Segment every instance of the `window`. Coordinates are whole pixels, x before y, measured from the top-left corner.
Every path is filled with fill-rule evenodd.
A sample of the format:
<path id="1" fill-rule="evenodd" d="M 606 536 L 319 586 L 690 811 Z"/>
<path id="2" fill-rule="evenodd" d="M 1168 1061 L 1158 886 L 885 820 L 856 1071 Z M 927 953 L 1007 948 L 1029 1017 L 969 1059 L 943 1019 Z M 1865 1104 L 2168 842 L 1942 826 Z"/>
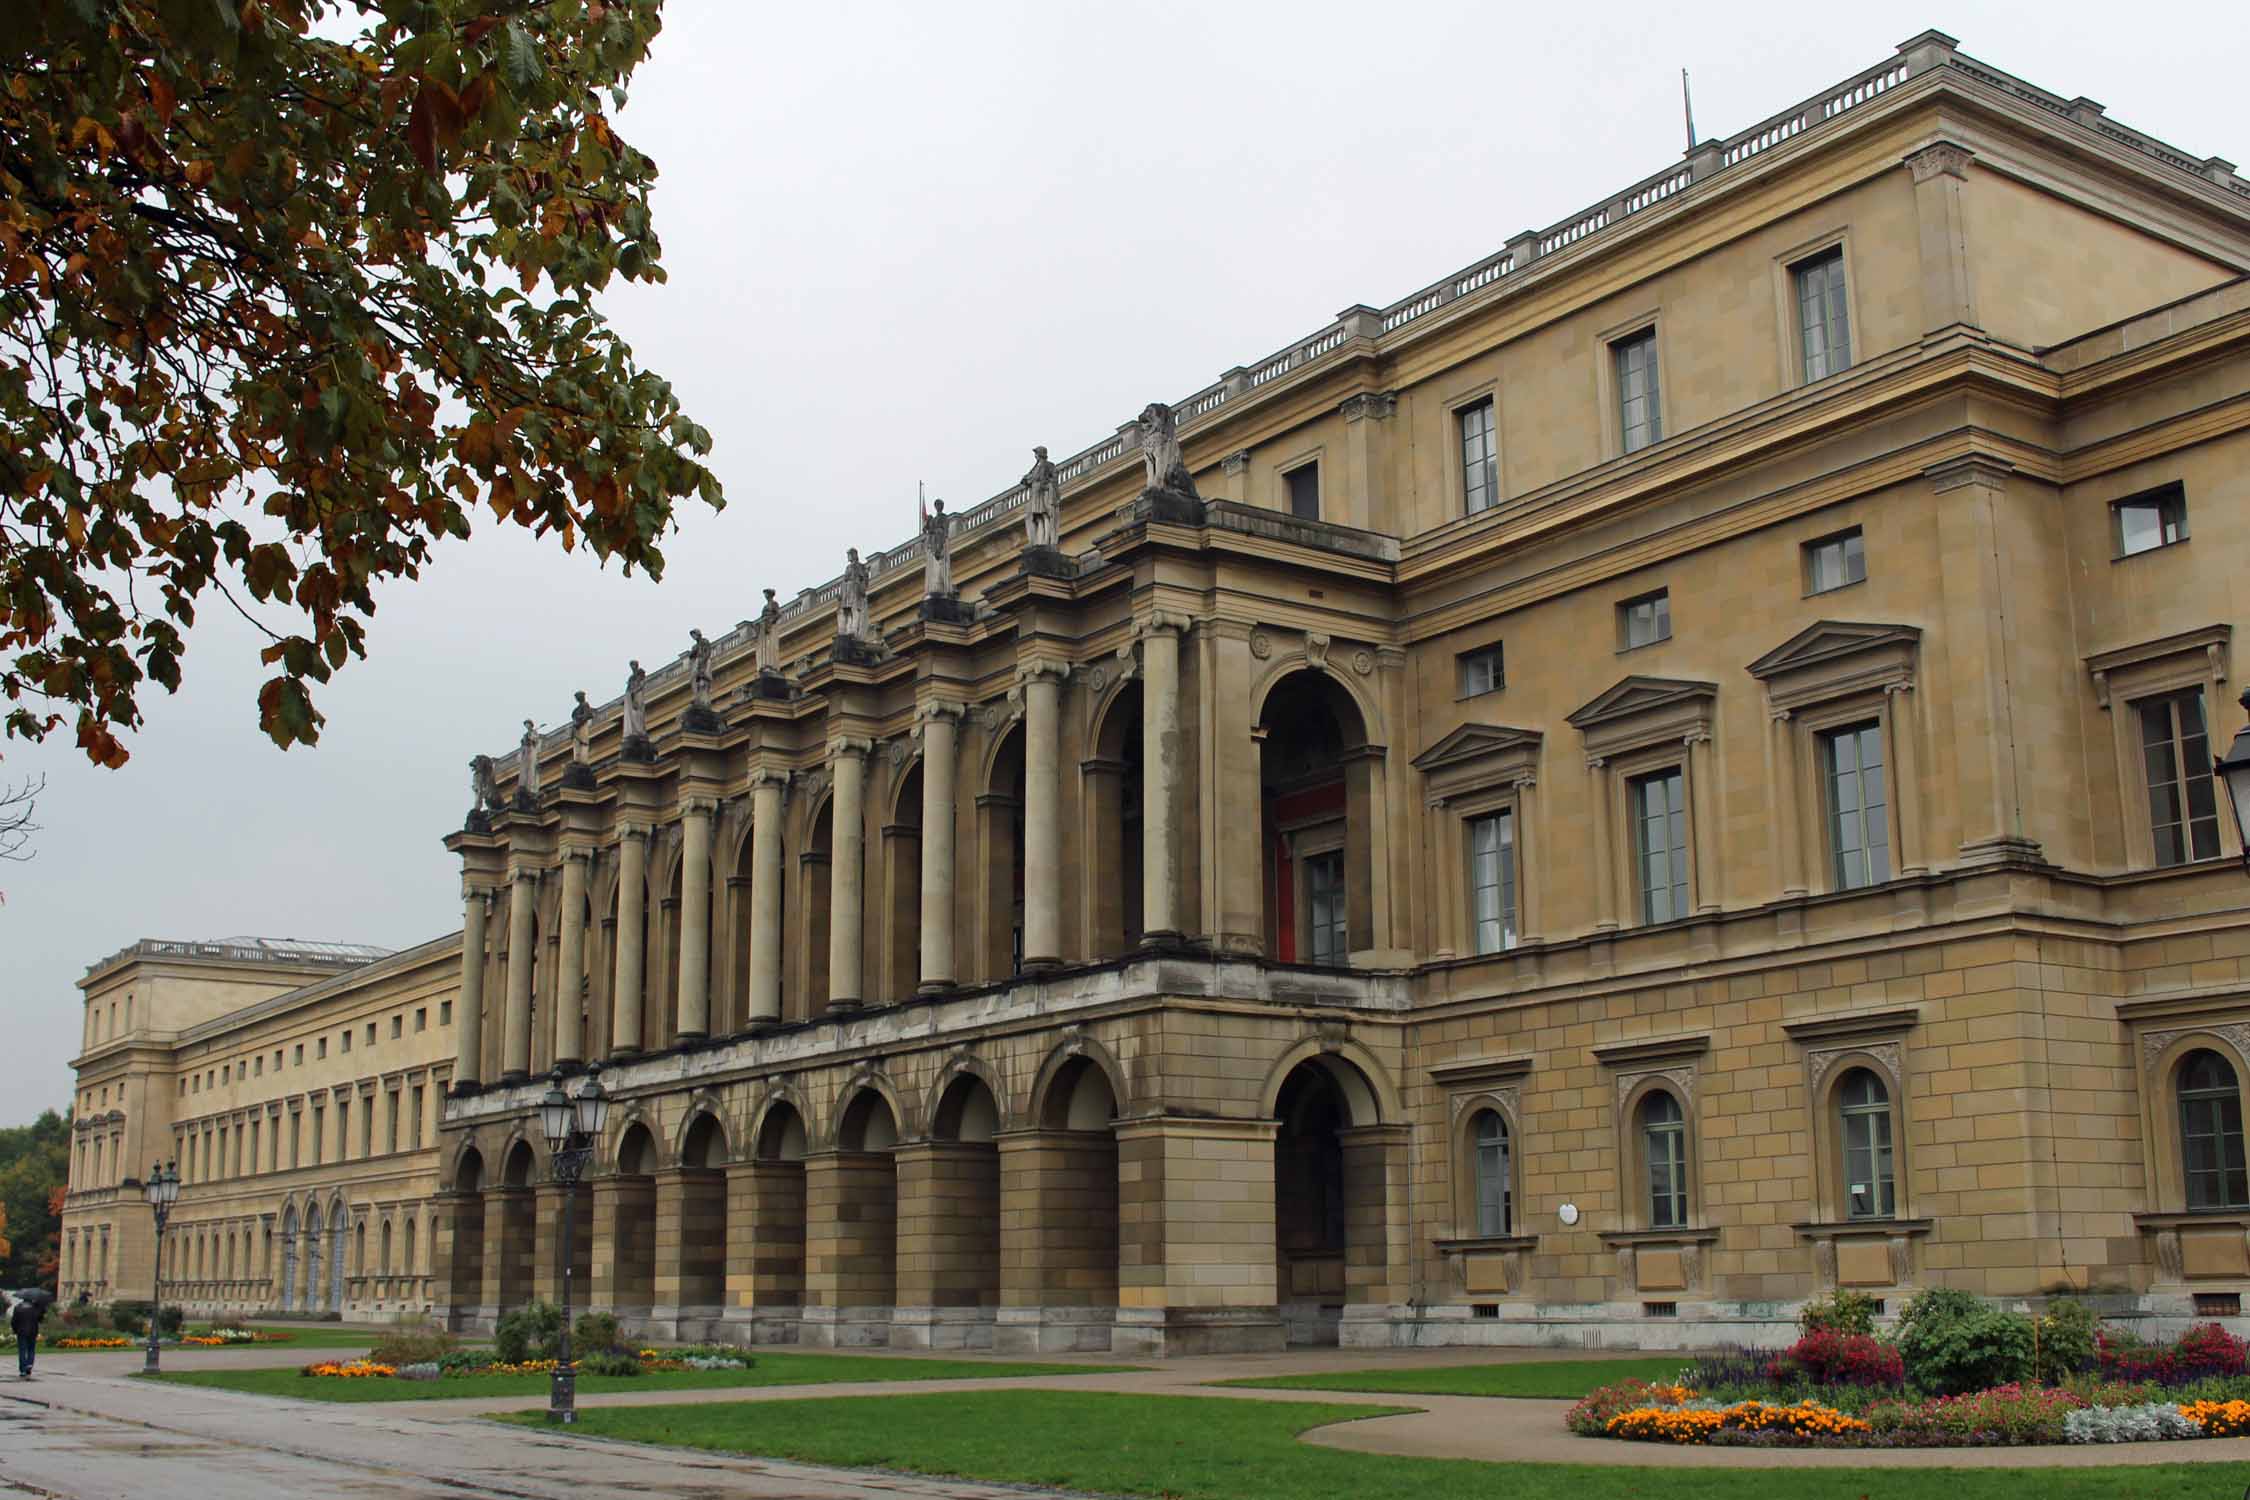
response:
<path id="1" fill-rule="evenodd" d="M 386 1150 L 395 1153 L 399 1148 L 400 1141 L 399 1130 L 400 1094 L 395 1088 L 387 1094 L 387 1109 Z"/>
<path id="2" fill-rule="evenodd" d="M 1517 879 L 1514 816 L 1512 808 L 1470 819 L 1470 887 L 1476 953 L 1493 954 L 1515 947 L 1518 939 L 1516 891 Z"/>
<path id="3" fill-rule="evenodd" d="M 2155 861 L 2161 867 L 2218 856 L 2219 840 L 2215 791 L 2200 688 L 2135 702 L 2150 806 L 2150 821 Z"/>
<path id="4" fill-rule="evenodd" d="M 377 1040 L 377 1024 L 371 1021 L 366 1023 L 364 1040 L 367 1045 L 374 1045 Z"/>
<path id="5" fill-rule="evenodd" d="M 1496 456 L 1496 437 L 1493 400 L 1488 397 L 1457 412 L 1461 444 L 1465 507 L 1467 514 L 1475 514 L 1497 504 L 1499 499 Z"/>
<path id="6" fill-rule="evenodd" d="M 283 1053 L 281 1049 L 276 1049 L 273 1060 L 273 1065 L 277 1072 L 283 1067 Z"/>
<path id="7" fill-rule="evenodd" d="M 303 1044 L 295 1044 L 292 1060 L 292 1065 L 301 1066 L 304 1061 L 304 1049 Z"/>
<path id="8" fill-rule="evenodd" d="M 1655 332 L 1651 329 L 1612 343 L 1622 448 L 1627 455 L 1658 441 L 1662 437 Z"/>
<path id="9" fill-rule="evenodd" d="M 1319 466 L 1316 461 L 1288 471 L 1284 476 L 1289 513 L 1295 518 L 1316 521 L 1321 518 L 1320 501 Z"/>
<path id="10" fill-rule="evenodd" d="M 1343 850 L 1333 850 L 1304 860 L 1307 893 L 1310 961 L 1317 964 L 1341 964 L 1347 961 L 1347 918 Z"/>
<path id="11" fill-rule="evenodd" d="M 1477 1230 L 1479 1236 L 1504 1236 L 1511 1233 L 1512 1210 L 1508 1132 L 1504 1120 L 1495 1110 L 1484 1110 L 1476 1117 L 1473 1129 Z"/>
<path id="12" fill-rule="evenodd" d="M 1869 1069 L 1855 1069 L 1842 1080 L 1838 1090 L 1847 1215 L 1852 1219 L 1893 1218 L 1896 1212 L 1895 1176 L 1890 1101 L 1881 1080 Z"/>
<path id="13" fill-rule="evenodd" d="M 1630 784 L 1635 845 L 1635 862 L 1643 923 L 1660 923 L 1688 915 L 1688 890 L 1684 787 L 1682 772 L 1676 768 L 1635 779 Z"/>
<path id="14" fill-rule="evenodd" d="M 1822 593 L 1865 581 L 1866 573 L 1862 531 L 1854 529 L 1808 543 L 1804 547 L 1806 590 L 1808 594 Z"/>
<path id="15" fill-rule="evenodd" d="M 316 1040 L 316 1060 L 325 1059 L 327 1055 L 327 1040 L 324 1036 Z"/>
<path id="16" fill-rule="evenodd" d="M 402 1017 L 394 1015 L 390 1022 L 390 1035 L 392 1039 L 399 1039 L 402 1034 Z"/>
<path id="17" fill-rule="evenodd" d="M 447 1000 L 440 1003 L 440 1025 L 450 1025 L 452 1020 L 453 1001 Z"/>
<path id="18" fill-rule="evenodd" d="M 2115 502 L 2112 506 L 2114 540 L 2118 557 L 2129 556 L 2187 540 L 2188 536 L 2183 485 L 2175 484 Z"/>
<path id="19" fill-rule="evenodd" d="M 1670 639 L 1672 631 L 1667 589 L 1623 601 L 1618 607 L 1620 649 L 1629 650 Z"/>
<path id="20" fill-rule="evenodd" d="M 253 1061 L 253 1077 L 262 1076 L 264 1063 L 262 1054 Z"/>
<path id="21" fill-rule="evenodd" d="M 1457 657 L 1459 672 L 1459 695 L 1464 698 L 1478 696 L 1496 691 L 1505 685 L 1502 646 L 1496 644 L 1461 654 Z"/>
<path id="22" fill-rule="evenodd" d="M 1843 253 L 1840 246 L 1792 267 L 1797 296 L 1803 379 L 1808 383 L 1845 370 L 1852 363 Z"/>
<path id="23" fill-rule="evenodd" d="M 426 1030 L 427 1024 L 427 1007 L 418 1009 L 415 1013 L 415 1020 L 414 1029 L 417 1034 Z"/>
<path id="24" fill-rule="evenodd" d="M 410 1137 L 412 1146 L 417 1149 L 422 1145 L 422 1123 L 424 1115 L 424 1086 L 417 1085 L 413 1088 L 411 1101 L 412 1115 L 410 1125 Z"/>
<path id="25" fill-rule="evenodd" d="M 351 1030 L 347 1028 L 340 1035 L 340 1051 L 347 1054 L 352 1050 L 353 1038 Z"/>
<path id="26" fill-rule="evenodd" d="M 363 1158 L 374 1156 L 374 1109 L 371 1097 L 361 1112 L 361 1139 L 360 1153 Z"/>
<path id="27" fill-rule="evenodd" d="M 1686 1127 L 1681 1105 L 1675 1096 L 1660 1088 L 1649 1092 L 1639 1109 L 1639 1126 L 1649 1186 L 1649 1226 L 1658 1229 L 1687 1227 L 1688 1220 L 1688 1182 L 1686 1148 Z"/>
<path id="28" fill-rule="evenodd" d="M 1883 776 L 1881 727 L 1877 722 L 1866 722 L 1820 734 L 1819 747 L 1827 804 L 1833 879 L 1837 889 L 1854 889 L 1881 883 L 1890 877 L 1888 825 Z"/>
<path id="29" fill-rule="evenodd" d="M 2250 1207 L 2250 1171 L 2246 1171 L 2240 1093 L 2234 1068 L 2216 1052 L 2200 1049 L 2184 1059 L 2177 1078 L 2187 1207 L 2192 1211 Z"/>

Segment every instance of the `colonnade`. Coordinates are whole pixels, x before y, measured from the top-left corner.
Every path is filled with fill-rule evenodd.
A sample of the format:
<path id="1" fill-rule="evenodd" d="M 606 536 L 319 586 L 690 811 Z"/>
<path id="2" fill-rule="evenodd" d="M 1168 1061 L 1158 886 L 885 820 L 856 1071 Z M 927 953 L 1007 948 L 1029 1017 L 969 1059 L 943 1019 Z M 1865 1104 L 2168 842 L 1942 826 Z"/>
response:
<path id="1" fill-rule="evenodd" d="M 537 914 L 545 857 L 519 853 L 506 870 L 507 957 L 497 1079 L 487 1078 L 483 1048 L 487 925 L 498 893 L 479 883 L 466 890 L 456 1084 L 520 1081 L 532 1071 Z M 1022 673 L 1024 749 L 1023 960 L 1026 970 L 1055 965 L 1063 958 L 1062 689 L 1070 669 L 1059 660 L 1027 664 Z M 1160 614 L 1143 625 L 1142 927 L 1151 938 L 1175 935 L 1181 930 L 1177 800 L 1181 785 L 1179 638 L 1187 622 Z M 918 977 L 922 992 L 942 991 L 958 982 L 955 905 L 959 727 L 968 705 L 931 700 L 917 713 L 923 749 Z M 865 974 L 867 763 L 876 746 L 866 738 L 837 736 L 825 747 L 831 794 L 827 946 L 827 1009 L 841 1012 L 869 1003 Z M 753 1027 L 782 1020 L 783 794 L 790 773 L 763 766 L 749 775 L 752 867 L 746 1022 Z M 711 1031 L 712 854 L 718 799 L 705 793 L 680 797 L 679 960 L 673 1042 L 698 1041 Z M 653 825 L 627 818 L 616 826 L 619 877 L 610 1034 L 618 1056 L 639 1050 L 648 974 L 645 880 Z M 590 849 L 566 846 L 560 855 L 562 891 L 554 996 L 575 996 L 585 980 Z M 557 1004 L 552 1035 L 555 1063 L 582 1062 L 587 1042 L 576 1005 Z"/>

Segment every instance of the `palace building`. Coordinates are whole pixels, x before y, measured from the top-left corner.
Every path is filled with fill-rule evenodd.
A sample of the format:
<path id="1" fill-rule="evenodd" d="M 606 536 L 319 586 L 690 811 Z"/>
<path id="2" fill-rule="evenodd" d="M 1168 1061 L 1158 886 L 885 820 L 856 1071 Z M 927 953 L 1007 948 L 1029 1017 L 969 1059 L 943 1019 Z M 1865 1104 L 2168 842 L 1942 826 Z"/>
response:
<path id="1" fill-rule="evenodd" d="M 844 1346 L 1177 1353 L 1313 1342 L 1683 1344 L 1770 1338 L 1804 1299 L 1841 1286 L 1891 1300 L 1940 1284 L 2016 1300 L 2074 1288 L 2154 1320 L 2236 1313 L 2250 1274 L 2242 1089 L 2250 1074 L 2250 877 L 2211 760 L 2237 726 L 2232 631 L 2250 597 L 2250 182 L 1960 53 L 1933 31 L 1858 75 L 1385 307 L 1360 306 L 953 517 L 628 683 L 627 696 L 477 766 L 477 806 L 457 832 L 463 931 L 352 967 L 286 947 L 251 958 L 145 943 L 94 970 L 63 1288 L 146 1293 L 148 1224 L 119 1175 L 160 1148 L 183 1163 L 168 1262 L 209 1307 L 434 1311 L 474 1329 L 562 1282 L 561 1201 L 534 1109 L 550 1075 L 597 1064 L 615 1106 L 579 1199 L 574 1294 L 655 1335 Z"/>

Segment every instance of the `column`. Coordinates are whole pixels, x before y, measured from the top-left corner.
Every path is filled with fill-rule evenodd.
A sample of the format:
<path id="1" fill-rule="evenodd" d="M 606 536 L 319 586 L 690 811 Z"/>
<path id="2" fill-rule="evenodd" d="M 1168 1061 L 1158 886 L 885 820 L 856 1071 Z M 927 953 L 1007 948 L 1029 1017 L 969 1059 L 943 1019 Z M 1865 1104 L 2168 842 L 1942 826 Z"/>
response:
<path id="1" fill-rule="evenodd" d="M 2017 627 L 2001 579 L 1999 511 L 2005 495 L 2007 469 L 1995 461 L 1969 456 L 1925 471 L 1938 501 L 1936 534 L 1944 631 L 1936 632 L 1943 654 L 1941 689 L 1952 728 L 1951 767 L 1932 767 L 1932 790 L 1952 801 L 1963 864 L 2039 856 L 2039 845 L 2024 836 L 2008 659 L 2012 635 Z"/>
<path id="2" fill-rule="evenodd" d="M 1925 836 L 1922 824 L 1919 754 L 1920 732 L 1912 678 L 1886 684 L 1884 689 L 1889 710 L 1892 787 L 1898 827 L 1897 847 L 1894 852 L 1899 875 L 1926 874 Z"/>
<path id="3" fill-rule="evenodd" d="M 1411 1221 L 1406 1204 L 1410 1128 L 1402 1124 L 1377 1124 L 1338 1131 L 1343 1166 L 1346 1230 L 1344 1341 L 1381 1345 L 1388 1342 L 1388 1330 L 1408 1296 L 1407 1279 L 1412 1259 L 1407 1230 Z M 1354 1321 L 1371 1325 L 1361 1338 L 1354 1340 Z"/>
<path id="4" fill-rule="evenodd" d="M 1771 709 L 1769 776 L 1776 797 L 1771 830 L 1776 872 L 1784 898 L 1804 896 L 1808 889 L 1804 866 L 1804 840 L 1799 807 L 1798 772 L 1792 710 L 1784 708 Z"/>
<path id="5" fill-rule="evenodd" d="M 920 988 L 925 991 L 944 990 L 955 981 L 955 848 L 958 704 L 931 703 L 923 710 L 923 805 L 921 848 Z"/>
<path id="6" fill-rule="evenodd" d="M 1020 1130 L 999 1134 L 999 1306 L 993 1345 L 998 1352 L 1035 1353 L 1108 1349 L 1119 1296 L 1119 1149 L 1114 1133 L 1104 1130 Z"/>
<path id="7" fill-rule="evenodd" d="M 1973 286 L 1966 248 L 1966 218 L 1963 200 L 1967 171 L 1973 155 L 1966 147 L 1940 140 L 1905 158 L 1913 178 L 1918 227 L 1924 332 L 1936 332 L 1952 326 L 1977 324 Z"/>
<path id="8" fill-rule="evenodd" d="M 897 1189 L 896 1247 L 897 1269 L 890 1346 L 900 1348 L 990 1348 L 1001 1281 L 999 1154 L 992 1142 L 931 1140 L 899 1145 L 894 1154 Z"/>
<path id="9" fill-rule="evenodd" d="M 1151 618 L 1143 633 L 1142 859 L 1144 943 L 1177 938 L 1181 930 L 1178 903 L 1178 825 L 1177 802 L 1183 752 L 1180 732 L 1179 653 L 1184 620 L 1159 614 Z"/>
<path id="10" fill-rule="evenodd" d="M 680 990 L 677 1041 L 698 1040 L 709 1032 L 710 878 L 711 823 L 715 804 L 708 798 L 693 798 L 685 803 L 682 832 Z"/>
<path id="11" fill-rule="evenodd" d="M 1063 670 L 1051 664 L 1035 664 L 1025 669 L 1025 907 L 1024 968 L 1057 964 L 1061 957 L 1060 888 L 1062 878 L 1060 808 L 1060 692 Z"/>
<path id="12" fill-rule="evenodd" d="M 614 1056 L 629 1056 L 641 1051 L 645 925 L 646 844 L 647 828 L 629 824 L 621 828 L 611 1049 Z"/>
<path id="13" fill-rule="evenodd" d="M 747 1019 L 754 1024 L 780 1021 L 783 868 L 782 809 L 784 778 L 778 773 L 761 771 L 752 778 L 752 842 L 753 858 L 750 969 Z"/>
<path id="14" fill-rule="evenodd" d="M 1694 910 L 1700 914 L 1721 911 L 1724 897 L 1723 856 L 1720 834 L 1722 790 L 1714 764 L 1715 757 L 1712 734 L 1706 729 L 1698 729 L 1684 736 L 1689 768 L 1690 813 L 1696 868 L 1694 878 Z"/>
<path id="15" fill-rule="evenodd" d="M 502 1082 L 519 1082 L 528 1077 L 531 1053 L 531 1014 L 535 952 L 535 909 L 537 894 L 537 872 L 519 866 L 511 872 L 511 898 Z"/>
<path id="16" fill-rule="evenodd" d="M 1111 1348 L 1121 1356 L 1279 1351 L 1286 1337 L 1279 1315 L 1274 1199 L 1277 1121 L 1152 1117 L 1117 1124 L 1120 1183 L 1120 1304 Z"/>
<path id="17" fill-rule="evenodd" d="M 582 848 L 564 851 L 559 946 L 559 962 L 554 1004 L 553 1059 L 558 1065 L 583 1061 L 583 1011 L 586 890 L 590 853 Z"/>
<path id="18" fill-rule="evenodd" d="M 457 1086 L 481 1082 L 481 1044 L 488 894 L 481 890 L 471 890 L 466 894 L 460 995 L 456 1018 L 457 1050 L 454 1080 Z"/>
<path id="19" fill-rule="evenodd" d="M 1594 927 L 1598 931 L 1615 931 L 1619 925 L 1616 913 L 1616 849 L 1613 830 L 1613 807 L 1615 787 L 1603 757 L 1589 757 L 1587 762 L 1592 810 L 1593 842 L 1591 869 L 1593 884 Z"/>
<path id="20" fill-rule="evenodd" d="M 854 1009 L 863 1001 L 864 809 L 865 756 L 872 747 L 866 740 L 840 740 L 831 748 L 834 788 L 831 815 L 832 850 L 829 973 L 829 1010 Z"/>

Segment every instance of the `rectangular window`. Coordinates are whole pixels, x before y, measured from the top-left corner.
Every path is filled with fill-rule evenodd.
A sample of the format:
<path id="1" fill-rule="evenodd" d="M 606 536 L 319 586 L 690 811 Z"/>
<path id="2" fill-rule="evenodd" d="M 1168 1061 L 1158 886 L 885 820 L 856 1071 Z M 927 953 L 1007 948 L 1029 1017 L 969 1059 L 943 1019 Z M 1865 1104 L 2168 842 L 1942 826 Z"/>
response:
<path id="1" fill-rule="evenodd" d="M 352 1032 L 347 1029 L 340 1034 L 340 1051 L 347 1054 L 352 1050 L 353 1040 Z"/>
<path id="2" fill-rule="evenodd" d="M 373 1021 L 366 1023 L 364 1040 L 366 1044 L 371 1045 L 375 1044 L 377 1040 L 377 1025 Z"/>
<path id="3" fill-rule="evenodd" d="M 1288 472 L 1284 477 L 1290 514 L 1295 518 L 1316 521 L 1321 518 L 1320 501 L 1319 466 L 1316 462 L 1305 464 Z"/>
<path id="4" fill-rule="evenodd" d="M 249 1145 L 246 1166 L 247 1172 L 254 1174 L 260 1170 L 259 1162 L 261 1158 L 260 1147 L 262 1132 L 261 1122 L 254 1120 L 249 1124 Z"/>
<path id="5" fill-rule="evenodd" d="M 394 1153 L 399 1149 L 400 1141 L 399 1126 L 400 1104 L 400 1093 L 394 1089 L 387 1094 L 387 1128 L 386 1133 L 387 1151 Z"/>
<path id="6" fill-rule="evenodd" d="M 1846 301 L 1843 251 L 1838 247 L 1792 267 L 1796 287 L 1804 380 L 1808 383 L 1845 370 L 1851 363 L 1850 331 Z"/>
<path id="7" fill-rule="evenodd" d="M 1687 916 L 1688 879 L 1683 774 L 1676 768 L 1633 780 L 1630 784 L 1635 846 L 1635 865 L 1643 923 L 1658 923 Z"/>
<path id="8" fill-rule="evenodd" d="M 2112 506 L 2114 540 L 2117 556 L 2129 556 L 2187 540 L 2188 536 L 2183 485 L 2172 485 L 2114 502 Z"/>
<path id="9" fill-rule="evenodd" d="M 1623 453 L 1629 454 L 1659 441 L 1662 437 L 1655 331 L 1650 329 L 1612 344 Z"/>
<path id="10" fill-rule="evenodd" d="M 1499 503 L 1496 455 L 1496 437 L 1493 400 L 1488 397 L 1458 412 L 1466 514 L 1475 514 Z"/>
<path id="11" fill-rule="evenodd" d="M 316 1060 L 325 1059 L 327 1055 L 327 1041 L 325 1036 L 316 1040 Z"/>
<path id="12" fill-rule="evenodd" d="M 1804 548 L 1806 591 L 1809 595 L 1822 593 L 1865 581 L 1866 573 L 1862 531 L 1854 529 L 1807 543 Z"/>
<path id="13" fill-rule="evenodd" d="M 399 1039 L 402 1034 L 402 1017 L 394 1015 L 390 1022 L 390 1035 L 392 1039 Z"/>
<path id="14" fill-rule="evenodd" d="M 1338 850 L 1309 857 L 1304 862 L 1309 931 L 1308 949 L 1311 963 L 1342 965 L 1347 959 L 1347 914 L 1343 852 Z"/>
<path id="15" fill-rule="evenodd" d="M 312 1159 L 316 1165 L 323 1160 L 325 1112 L 321 1106 L 314 1106 L 312 1113 L 311 1142 Z"/>
<path id="16" fill-rule="evenodd" d="M 2170 866 L 2219 855 L 2217 808 L 2200 688 L 2136 702 L 2149 804 L 2154 857 L 2158 866 Z"/>
<path id="17" fill-rule="evenodd" d="M 1826 791 L 1833 875 L 1838 889 L 1853 889 L 1881 883 L 1889 878 L 1887 819 L 1880 724 L 1869 722 L 1821 734 L 1818 742 Z"/>
<path id="18" fill-rule="evenodd" d="M 1470 886 L 1476 950 L 1479 955 L 1499 953 L 1515 947 L 1518 941 L 1516 844 L 1512 808 L 1470 819 Z"/>
<path id="19" fill-rule="evenodd" d="M 424 1116 L 424 1086 L 416 1085 L 412 1091 L 411 1106 L 410 1137 L 412 1148 L 419 1149 L 422 1143 L 422 1124 Z"/>
<path id="20" fill-rule="evenodd" d="M 439 1021 L 441 1026 L 450 1025 L 452 1020 L 453 1001 L 441 1001 Z"/>
<path id="21" fill-rule="evenodd" d="M 427 1024 L 427 1007 L 418 1009 L 415 1013 L 415 1020 L 414 1029 L 417 1034 L 426 1030 Z"/>
<path id="22" fill-rule="evenodd" d="M 371 1157 L 374 1153 L 374 1110 L 371 1099 L 366 1107 L 361 1112 L 361 1140 L 360 1153 L 362 1158 Z"/>
<path id="23" fill-rule="evenodd" d="M 259 1057 L 253 1060 L 253 1077 L 262 1076 L 263 1070 L 263 1057 L 261 1053 Z"/>
<path id="24" fill-rule="evenodd" d="M 1460 654 L 1457 658 L 1459 670 L 1459 696 L 1467 698 L 1497 691 L 1504 686 L 1503 651 L 1499 643 Z"/>
<path id="25" fill-rule="evenodd" d="M 1671 637 L 1671 621 L 1667 590 L 1658 591 L 1622 602 L 1618 607 L 1620 649 L 1629 650 L 1667 640 Z"/>

